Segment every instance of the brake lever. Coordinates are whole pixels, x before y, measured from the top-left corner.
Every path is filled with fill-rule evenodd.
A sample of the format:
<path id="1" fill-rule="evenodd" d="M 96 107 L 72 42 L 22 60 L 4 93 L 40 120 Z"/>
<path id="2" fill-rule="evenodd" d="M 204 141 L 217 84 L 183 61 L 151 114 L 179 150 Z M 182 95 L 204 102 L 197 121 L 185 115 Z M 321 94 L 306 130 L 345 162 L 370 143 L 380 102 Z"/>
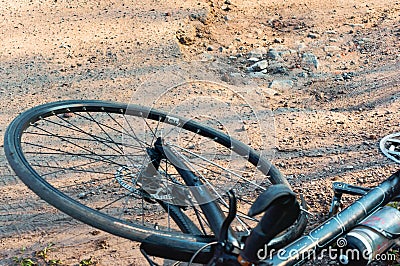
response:
<path id="1" fill-rule="evenodd" d="M 229 190 L 227 194 L 228 194 L 229 204 L 229 209 L 228 214 L 222 225 L 219 233 L 218 240 L 220 242 L 225 242 L 225 244 L 228 240 L 228 232 L 230 225 L 236 216 L 237 212 L 237 206 L 236 197 L 232 190 Z"/>
<path id="2" fill-rule="evenodd" d="M 236 266 L 240 266 L 237 260 L 237 255 L 233 254 L 235 248 L 233 244 L 229 242 L 228 235 L 229 237 L 229 229 L 232 222 L 235 218 L 237 213 L 237 206 L 236 197 L 232 190 L 228 190 L 229 207 L 228 214 L 222 224 L 218 237 L 218 242 L 216 247 L 214 251 L 214 256 L 206 266 L 220 266 L 227 265 Z"/>

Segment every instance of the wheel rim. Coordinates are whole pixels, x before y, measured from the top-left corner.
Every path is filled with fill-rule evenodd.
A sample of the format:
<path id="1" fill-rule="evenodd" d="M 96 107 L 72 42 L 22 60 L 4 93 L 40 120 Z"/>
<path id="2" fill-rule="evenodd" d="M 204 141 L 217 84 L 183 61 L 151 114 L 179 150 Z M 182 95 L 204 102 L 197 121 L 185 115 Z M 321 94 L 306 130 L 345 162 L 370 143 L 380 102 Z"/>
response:
<path id="1" fill-rule="evenodd" d="M 97 161 L 89 158 L 95 148 L 112 150 L 118 154 L 119 149 L 112 146 L 116 143 L 123 143 L 121 137 L 119 142 L 114 138 L 109 137 L 111 128 L 93 116 L 108 111 L 105 116 L 109 123 L 122 125 L 109 115 L 117 114 L 121 116 L 124 112 L 124 105 L 119 105 L 110 109 L 108 105 L 94 107 L 91 101 L 86 104 L 80 103 L 77 107 L 70 103 L 64 103 L 62 108 L 58 107 L 47 109 L 37 116 L 25 121 L 25 125 L 20 127 L 23 153 L 20 157 L 30 162 L 30 167 L 38 176 L 42 176 L 57 189 L 68 195 L 75 200 L 87 206 L 89 200 L 97 203 L 89 206 L 95 210 L 111 216 L 128 224 L 133 223 L 137 226 L 143 227 L 152 232 L 159 233 L 158 227 L 167 231 L 175 231 L 170 218 L 162 218 L 162 223 L 156 222 L 161 218 L 159 206 L 143 199 L 142 195 L 132 185 L 135 179 L 126 167 L 126 157 L 122 161 L 115 162 L 116 155 L 102 153 Z M 102 131 L 104 135 L 94 137 L 93 128 L 88 127 L 85 139 L 72 134 L 68 134 L 67 130 L 73 130 L 75 134 L 82 133 L 82 127 L 71 126 L 71 119 L 77 119 L 82 122 L 97 121 L 97 130 Z M 247 218 L 244 211 L 239 210 L 242 221 L 238 220 L 237 231 L 246 230 L 247 223 L 253 223 L 257 221 Z M 97 164 L 115 164 L 114 172 L 106 172 Z M 58 154 L 61 150 L 53 147 L 55 142 L 48 141 L 49 137 L 57 139 L 62 145 L 64 153 Z M 63 166 L 61 160 L 57 157 L 74 156 L 78 157 L 68 160 L 69 166 Z M 44 123 L 61 128 L 57 133 L 54 129 L 52 132 L 44 128 Z M 84 146 L 73 144 L 77 140 L 92 143 L 88 146 Z M 85 117 L 80 116 L 74 108 L 82 108 L 80 112 L 91 113 Z M 242 197 L 243 204 L 251 203 L 252 195 L 247 195 L 248 199 Z M 114 199 L 105 204 L 105 195 L 114 195 Z M 130 208 L 126 206 L 137 206 L 142 205 L 141 213 L 137 213 L 135 208 Z M 29 142 L 29 138 L 25 138 L 28 134 L 35 137 L 35 143 Z M 73 172 L 74 177 L 66 181 L 66 173 Z M 101 176 L 106 174 L 113 178 L 93 178 L 93 175 Z M 116 209 L 123 210 L 117 217 L 111 211 Z M 80 148 L 81 153 L 75 153 L 71 152 L 72 147 Z M 247 194 L 251 188 L 242 189 L 242 194 Z M 102 190 L 104 182 L 111 186 Z M 204 220 L 202 225 L 198 224 L 199 228 L 207 225 Z M 125 203 L 118 208 L 114 207 L 121 202 Z M 52 169 L 52 172 L 44 172 L 44 169 Z M 96 166 L 96 171 L 87 169 Z M 39 159 L 39 154 L 47 159 Z M 90 172 L 91 177 L 83 176 L 82 172 L 87 176 Z M 95 185 L 97 189 L 87 188 Z M 78 159 L 87 161 L 78 163 Z M 28 146 L 37 150 L 29 150 Z M 139 165 L 132 165 L 139 169 Z M 53 118 L 59 122 L 51 121 Z M 245 218 L 250 221 L 243 222 Z M 133 149 L 138 147 L 128 146 Z M 126 215 L 129 219 L 122 218 Z M 18 145 L 19 137 L 16 137 Z M 134 158 L 140 158 L 136 154 Z M 64 126 L 59 125 L 62 121 Z M 59 178 L 62 173 L 62 180 Z M 93 146 L 93 142 L 98 143 Z M 128 161 L 132 162 L 132 157 Z M 37 131 L 28 131 L 33 129 Z M 41 151 L 37 151 L 38 147 Z"/>

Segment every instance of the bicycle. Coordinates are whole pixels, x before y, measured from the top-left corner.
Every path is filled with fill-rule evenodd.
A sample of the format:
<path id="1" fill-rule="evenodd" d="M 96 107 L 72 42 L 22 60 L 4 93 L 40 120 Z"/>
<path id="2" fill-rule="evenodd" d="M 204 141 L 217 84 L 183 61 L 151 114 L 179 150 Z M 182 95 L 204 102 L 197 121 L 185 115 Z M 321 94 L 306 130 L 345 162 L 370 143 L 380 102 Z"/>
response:
<path id="1" fill-rule="evenodd" d="M 91 100 L 76 100 L 49 103 L 27 110 L 12 121 L 5 134 L 4 148 L 7 159 L 18 177 L 34 192 L 47 202 L 68 215 L 87 224 L 115 235 L 141 243 L 141 250 L 150 265 L 156 265 L 149 256 L 210 265 L 291 265 L 303 263 L 327 247 L 336 245 L 335 240 L 342 236 L 350 244 L 342 248 L 368 250 L 367 258 L 354 261 L 342 254 L 339 260 L 341 264 L 369 263 L 375 255 L 393 246 L 400 235 L 400 215 L 396 209 L 384 206 L 396 199 L 400 191 L 400 171 L 394 174 L 375 188 L 370 189 L 352 186 L 338 182 L 334 184 L 334 196 L 330 212 L 330 219 L 302 237 L 307 223 L 307 207 L 304 199 L 292 192 L 289 184 L 279 170 L 255 150 L 225 133 L 197 121 L 142 106 Z M 363 196 L 344 210 L 340 210 L 341 196 L 345 193 Z M 397 142 L 389 137 L 380 143 L 382 149 L 397 154 Z M 386 218 L 390 214 L 392 223 L 379 224 L 373 221 Z M 260 253 L 265 248 L 272 251 L 270 256 L 261 257 Z M 235 184 L 227 190 L 226 182 Z"/>

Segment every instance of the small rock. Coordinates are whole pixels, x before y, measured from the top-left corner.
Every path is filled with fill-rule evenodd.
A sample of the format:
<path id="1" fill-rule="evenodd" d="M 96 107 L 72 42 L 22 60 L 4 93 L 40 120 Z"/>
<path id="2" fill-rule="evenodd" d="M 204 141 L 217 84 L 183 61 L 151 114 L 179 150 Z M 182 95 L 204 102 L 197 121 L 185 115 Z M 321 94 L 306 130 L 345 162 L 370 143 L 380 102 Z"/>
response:
<path id="1" fill-rule="evenodd" d="M 340 48 L 336 46 L 325 46 L 324 49 L 325 52 L 336 52 L 341 51 L 341 48 Z"/>
<path id="2" fill-rule="evenodd" d="M 92 235 L 98 235 L 102 232 L 98 230 L 95 230 L 90 232 Z"/>
<path id="3" fill-rule="evenodd" d="M 316 69 L 320 68 L 319 67 L 319 62 L 317 58 L 314 54 L 310 53 L 303 53 L 302 58 L 302 63 L 307 66 L 311 65 L 312 66 Z"/>
<path id="4" fill-rule="evenodd" d="M 299 45 L 298 43 L 297 49 L 300 51 L 304 50 L 307 46 L 305 45 L 307 44 L 301 43 Z"/>
<path id="5" fill-rule="evenodd" d="M 181 29 L 176 32 L 176 37 L 181 44 L 186 45 L 190 45 L 194 43 L 195 41 L 195 37 L 194 39 L 195 33 L 191 32 L 187 32 Z"/>
<path id="6" fill-rule="evenodd" d="M 79 199 L 85 199 L 87 197 L 87 193 L 83 192 L 81 193 L 79 193 L 78 196 Z"/>
<path id="7" fill-rule="evenodd" d="M 324 33 L 329 34 L 333 35 L 338 33 L 337 32 L 333 30 L 328 30 Z"/>
<path id="8" fill-rule="evenodd" d="M 208 46 L 207 49 L 207 51 L 213 51 L 214 50 L 213 46 Z"/>
<path id="9" fill-rule="evenodd" d="M 306 36 L 312 39 L 316 39 L 319 38 L 319 35 L 315 33 L 310 33 Z"/>
<path id="10" fill-rule="evenodd" d="M 248 55 L 250 57 L 262 58 L 264 54 L 267 54 L 267 52 L 266 48 L 262 47 L 258 48 L 257 48 L 249 52 Z"/>
<path id="11" fill-rule="evenodd" d="M 357 178 L 357 180 L 359 183 L 364 184 L 365 183 L 365 179 L 363 178 Z"/>
<path id="12" fill-rule="evenodd" d="M 302 73 L 298 73 L 297 76 L 300 77 L 304 78 L 308 78 L 308 73 L 306 72 L 300 72 Z"/>
<path id="13" fill-rule="evenodd" d="M 354 73 L 352 72 L 347 72 L 349 73 L 344 72 L 342 75 L 343 79 L 346 80 L 350 80 L 354 77 Z"/>
<path id="14" fill-rule="evenodd" d="M 318 92 L 315 94 L 315 98 L 318 100 L 324 100 L 325 96 L 326 95 L 322 92 Z"/>
<path id="15" fill-rule="evenodd" d="M 281 59 L 281 57 L 277 51 L 273 49 L 270 49 L 267 54 L 268 58 L 272 59 L 273 60 L 277 60 Z"/>
<path id="16" fill-rule="evenodd" d="M 252 65 L 247 69 L 250 71 L 261 71 L 267 68 L 268 66 L 268 62 L 267 60 L 264 60 L 260 61 Z"/>
<path id="17" fill-rule="evenodd" d="M 275 80 L 270 83 L 269 88 L 274 89 L 288 89 L 293 87 L 294 83 L 292 80 Z"/>
<path id="18" fill-rule="evenodd" d="M 284 65 L 279 63 L 274 63 L 276 64 L 269 65 L 267 69 L 267 72 L 273 74 L 279 74 L 288 75 L 289 73 L 289 72 L 288 68 Z"/>
<path id="19" fill-rule="evenodd" d="M 228 5 L 224 5 L 220 8 L 224 11 L 230 11 L 231 9 L 232 8 Z"/>
<path id="20" fill-rule="evenodd" d="M 274 43 L 282 43 L 285 41 L 281 38 L 275 38 L 274 41 Z"/>
<path id="21" fill-rule="evenodd" d="M 280 92 L 276 90 L 269 88 L 263 88 L 263 93 L 264 91 L 267 95 L 272 96 L 279 96 L 280 94 Z"/>
<path id="22" fill-rule="evenodd" d="M 346 24 L 353 28 L 359 28 L 357 27 L 361 28 L 364 28 L 364 24 Z"/>
<path id="23" fill-rule="evenodd" d="M 245 131 L 249 129 L 249 125 L 244 124 L 244 126 L 243 124 L 241 129 L 243 130 L 241 131 Z"/>
<path id="24" fill-rule="evenodd" d="M 344 81 L 344 77 L 343 79 L 342 75 L 336 75 L 335 77 L 335 81 Z"/>
<path id="25" fill-rule="evenodd" d="M 260 59 L 256 57 L 252 57 L 248 59 L 247 60 L 251 62 L 256 62 L 260 61 Z"/>
<path id="26" fill-rule="evenodd" d="M 215 60 L 214 56 L 205 52 L 205 53 L 202 54 L 202 61 L 205 62 L 210 62 Z"/>
<path id="27" fill-rule="evenodd" d="M 253 78 L 265 78 L 267 77 L 266 73 L 262 71 L 263 72 L 250 72 L 250 76 Z"/>
<path id="28" fill-rule="evenodd" d="M 226 15 L 223 17 L 225 21 L 231 21 L 232 20 L 231 16 Z"/>

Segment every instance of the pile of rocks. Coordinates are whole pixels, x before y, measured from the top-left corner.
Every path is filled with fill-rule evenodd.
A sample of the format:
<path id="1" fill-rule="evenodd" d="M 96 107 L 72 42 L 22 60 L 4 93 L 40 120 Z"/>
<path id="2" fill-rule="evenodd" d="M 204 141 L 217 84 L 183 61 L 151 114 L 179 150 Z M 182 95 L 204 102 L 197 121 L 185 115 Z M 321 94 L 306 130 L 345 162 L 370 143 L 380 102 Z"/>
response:
<path id="1" fill-rule="evenodd" d="M 295 81 L 299 78 L 305 78 L 309 77 L 311 73 L 318 71 L 320 67 L 320 63 L 316 55 L 312 53 L 303 51 L 303 47 L 301 46 L 296 49 L 291 49 L 281 45 L 279 46 L 273 46 L 268 49 L 264 48 L 258 48 L 247 54 L 245 63 L 246 65 L 246 71 L 253 77 L 258 78 L 275 79 L 270 84 L 270 88 L 280 89 L 281 88 L 289 88 L 293 87 Z"/>

